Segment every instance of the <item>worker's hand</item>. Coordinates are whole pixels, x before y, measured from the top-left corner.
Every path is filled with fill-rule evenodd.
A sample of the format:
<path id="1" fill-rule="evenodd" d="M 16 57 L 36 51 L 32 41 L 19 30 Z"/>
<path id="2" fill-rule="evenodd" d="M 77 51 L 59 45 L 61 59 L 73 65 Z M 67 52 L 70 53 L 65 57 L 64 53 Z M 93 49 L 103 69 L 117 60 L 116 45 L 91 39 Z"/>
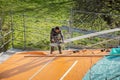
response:
<path id="1" fill-rule="evenodd" d="M 61 42 L 64 43 L 64 41 Z"/>
<path id="2" fill-rule="evenodd" d="M 61 40 L 61 38 L 58 38 L 58 40 Z"/>

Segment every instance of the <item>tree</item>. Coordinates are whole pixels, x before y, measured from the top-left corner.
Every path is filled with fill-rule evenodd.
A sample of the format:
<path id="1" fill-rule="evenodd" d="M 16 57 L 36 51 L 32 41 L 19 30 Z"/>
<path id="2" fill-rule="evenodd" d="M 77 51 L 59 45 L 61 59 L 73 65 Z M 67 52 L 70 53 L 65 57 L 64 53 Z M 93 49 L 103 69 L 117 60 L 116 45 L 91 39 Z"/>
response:
<path id="1" fill-rule="evenodd" d="M 115 27 L 119 27 L 120 23 L 120 4 L 120 0 L 74 0 L 75 4 L 74 8 L 75 10 L 79 10 L 88 12 L 103 13 L 108 15 L 101 15 L 101 18 L 111 27 L 109 28 L 113 28 L 115 25 Z M 119 15 L 119 16 L 115 17 L 117 16 L 115 15 Z M 118 18 L 119 17 L 119 20 Z"/>

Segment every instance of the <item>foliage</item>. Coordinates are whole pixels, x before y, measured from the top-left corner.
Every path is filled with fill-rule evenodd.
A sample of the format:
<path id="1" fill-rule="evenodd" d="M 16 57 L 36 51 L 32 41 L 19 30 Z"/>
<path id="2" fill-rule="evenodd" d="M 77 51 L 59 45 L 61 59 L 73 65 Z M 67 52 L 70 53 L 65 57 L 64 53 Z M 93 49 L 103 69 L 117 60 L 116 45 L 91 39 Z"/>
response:
<path id="1" fill-rule="evenodd" d="M 73 17 L 73 23 L 71 27 L 76 27 L 81 28 L 85 30 L 92 30 L 96 31 L 103 30 L 111 28 L 118 27 L 119 24 L 120 26 L 120 19 L 117 15 L 119 15 L 120 11 L 120 2 L 117 0 L 108 1 L 104 0 L 0 0 L 0 17 L 2 21 L 0 28 L 1 29 L 4 31 L 0 32 L 0 36 L 2 32 L 3 36 L 6 33 L 11 29 L 11 25 L 10 20 L 11 22 L 11 15 L 13 19 L 13 23 L 12 25 L 14 29 L 14 47 L 19 48 L 24 48 L 25 46 L 28 48 L 38 48 L 44 50 L 48 50 L 49 48 L 49 38 L 50 34 L 49 34 L 52 27 L 57 26 L 61 26 L 63 25 L 68 26 L 68 22 L 65 21 L 69 20 L 70 12 L 71 8 L 78 10 L 89 12 L 102 13 L 106 14 L 106 13 L 111 15 L 96 14 L 90 13 L 86 13 L 88 14 L 81 12 L 82 13 L 76 12 L 74 13 L 72 17 Z M 93 38 L 93 41 L 90 42 L 90 39 L 85 39 L 80 41 L 76 41 L 72 43 L 76 45 L 80 45 L 82 44 L 87 46 L 102 40 L 99 38 Z M 8 35 L 1 40 L 4 42 L 5 42 L 11 38 L 11 35 Z M 77 37 L 75 36 L 84 35 L 75 32 L 73 32 L 72 35 L 72 37 Z M 67 34 L 64 30 L 65 38 Z M 1 45 L 4 43 L 0 42 L 0 46 Z M 6 47 L 7 50 L 8 46 L 8 44 Z M 115 15 L 112 14 L 117 14 Z"/>
<path id="2" fill-rule="evenodd" d="M 120 1 L 118 0 L 74 0 L 75 4 L 75 5 L 74 9 L 77 10 L 88 12 L 93 12 L 96 14 L 87 14 L 89 15 L 84 14 L 86 15 L 82 14 L 78 16 L 80 17 L 78 18 L 82 18 L 80 16 L 84 16 L 83 17 L 88 19 L 85 20 L 91 21 L 92 19 L 92 21 L 96 19 L 96 15 L 98 13 L 102 13 L 102 15 L 100 15 L 97 19 L 99 18 L 106 22 L 106 23 L 109 27 L 110 28 L 119 27 L 120 23 Z M 77 12 L 75 15 L 76 17 Z"/>

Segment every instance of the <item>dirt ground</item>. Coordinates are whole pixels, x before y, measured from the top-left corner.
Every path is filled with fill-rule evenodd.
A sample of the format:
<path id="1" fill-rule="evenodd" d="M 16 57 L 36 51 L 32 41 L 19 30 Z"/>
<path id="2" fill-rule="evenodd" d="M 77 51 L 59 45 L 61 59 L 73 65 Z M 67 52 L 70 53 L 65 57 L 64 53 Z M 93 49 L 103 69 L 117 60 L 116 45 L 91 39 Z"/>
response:
<path id="1" fill-rule="evenodd" d="M 86 73 L 96 62 L 104 56 L 94 56 L 95 55 L 98 54 L 108 54 L 108 52 L 104 51 L 99 50 L 101 49 L 91 50 L 93 49 L 76 51 L 68 50 L 63 51 L 63 54 L 58 54 L 58 51 L 55 51 L 51 56 L 48 51 L 36 51 L 20 52 L 12 56 L 7 60 L 1 64 L 0 65 L 0 80 L 82 80 L 82 79 Z M 94 55 L 90 56 L 88 55 Z M 83 56 L 85 57 L 82 57 Z"/>

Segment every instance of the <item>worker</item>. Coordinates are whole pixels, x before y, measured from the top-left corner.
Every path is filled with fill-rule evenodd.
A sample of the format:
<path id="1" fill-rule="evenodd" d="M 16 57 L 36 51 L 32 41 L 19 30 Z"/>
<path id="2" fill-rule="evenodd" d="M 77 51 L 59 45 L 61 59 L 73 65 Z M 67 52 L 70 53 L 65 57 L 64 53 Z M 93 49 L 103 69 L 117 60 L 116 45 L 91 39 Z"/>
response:
<path id="1" fill-rule="evenodd" d="M 62 33 L 59 27 L 57 25 L 56 27 L 51 29 L 50 36 L 50 42 L 53 43 L 57 43 L 59 45 L 57 46 L 59 50 L 59 54 L 62 54 L 60 43 L 63 43 L 64 41 Z M 51 49 L 50 54 L 52 54 L 54 50 L 54 46 L 51 46 Z"/>

